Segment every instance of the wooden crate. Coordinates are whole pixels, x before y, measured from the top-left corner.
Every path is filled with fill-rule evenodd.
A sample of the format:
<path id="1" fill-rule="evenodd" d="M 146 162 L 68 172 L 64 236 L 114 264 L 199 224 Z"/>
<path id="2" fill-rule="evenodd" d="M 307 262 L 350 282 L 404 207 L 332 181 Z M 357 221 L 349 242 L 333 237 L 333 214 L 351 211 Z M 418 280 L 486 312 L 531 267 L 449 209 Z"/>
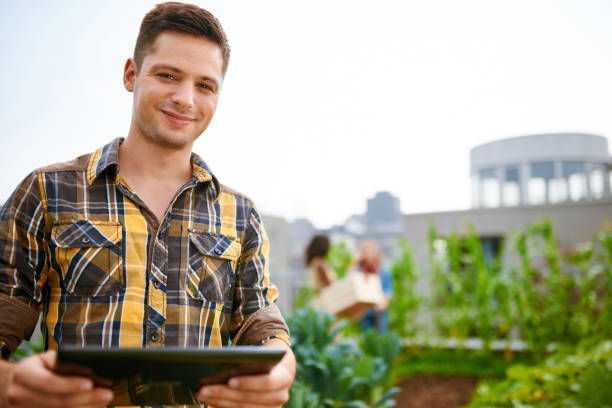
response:
<path id="1" fill-rule="evenodd" d="M 345 317 L 354 321 L 358 320 L 374 305 L 384 300 L 384 296 L 381 285 L 380 278 L 376 275 L 355 272 L 349 274 L 342 279 L 322 289 L 315 301 L 315 306 L 324 311 L 339 317 Z"/>

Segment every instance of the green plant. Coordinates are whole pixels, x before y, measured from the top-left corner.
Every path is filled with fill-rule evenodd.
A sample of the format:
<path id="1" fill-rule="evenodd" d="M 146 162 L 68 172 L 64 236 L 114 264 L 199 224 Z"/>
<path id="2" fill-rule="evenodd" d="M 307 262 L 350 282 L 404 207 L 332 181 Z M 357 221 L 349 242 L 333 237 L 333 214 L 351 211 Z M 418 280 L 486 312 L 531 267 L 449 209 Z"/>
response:
<path id="1" fill-rule="evenodd" d="M 612 305 L 612 285 L 610 281 L 612 277 L 612 232 L 601 232 L 591 241 L 579 246 L 573 251 L 564 255 L 559 250 L 550 220 L 544 220 L 530 226 L 517 237 L 516 246 L 522 265 L 515 270 L 514 278 L 518 286 L 514 293 L 518 311 L 518 330 L 533 350 L 543 354 L 551 343 L 575 344 L 582 339 L 599 335 L 612 335 L 612 314 L 609 310 Z"/>
<path id="2" fill-rule="evenodd" d="M 590 340 L 572 351 L 568 349 L 561 350 L 548 358 L 544 362 L 532 367 L 527 367 L 523 365 L 514 365 L 507 370 L 507 378 L 498 382 L 485 382 L 480 384 L 476 393 L 476 397 L 469 406 L 473 408 L 488 407 L 586 407 L 601 408 L 611 406 L 612 396 L 612 341 L 609 340 L 594 344 Z"/>
<path id="3" fill-rule="evenodd" d="M 387 308 L 389 315 L 390 329 L 403 338 L 413 337 L 418 333 L 420 326 L 417 322 L 419 311 L 419 306 L 422 302 L 423 298 L 417 294 L 416 285 L 419 276 L 419 272 L 413 258 L 411 249 L 408 243 L 405 239 L 401 239 L 398 243 L 401 250 L 399 258 L 392 263 L 391 270 L 393 285 L 393 294 Z"/>
<path id="4" fill-rule="evenodd" d="M 288 404 L 285 404 L 285 408 L 320 408 L 320 401 L 319 394 L 315 392 L 306 384 L 299 380 L 295 380 L 291 388 L 290 393 L 290 400 Z"/>
<path id="5" fill-rule="evenodd" d="M 292 307 L 294 312 L 300 309 L 307 307 L 312 301 L 316 296 L 316 291 L 312 288 L 307 285 L 303 285 L 298 291 L 295 295 L 293 299 L 293 303 Z"/>
<path id="6" fill-rule="evenodd" d="M 455 231 L 446 237 L 440 237 L 432 225 L 429 233 L 430 261 L 432 295 L 430 307 L 438 336 L 459 338 L 478 337 L 483 341 L 484 349 L 488 350 L 491 341 L 497 339 L 510 341 L 513 332 L 526 342 L 531 350 L 543 356 L 552 344 L 575 344 L 582 339 L 599 335 L 612 336 L 612 231 L 602 231 L 592 240 L 567 253 L 560 251 L 550 220 L 544 219 L 525 228 L 506 240 L 515 253 L 506 253 L 504 246 L 491 262 L 483 254 L 481 241 L 475 230 L 469 226 L 464 236 Z M 518 259 L 518 266 L 510 263 L 514 259 Z"/>
<path id="7" fill-rule="evenodd" d="M 434 226 L 430 226 L 429 238 L 432 296 L 430 308 L 434 315 L 434 320 L 439 336 L 463 339 L 470 337 L 482 338 L 485 350 L 489 348 L 491 340 L 507 337 L 514 318 L 513 309 L 510 302 L 512 295 L 508 272 L 502 268 L 503 250 L 489 263 L 484 256 L 480 239 L 473 228 L 469 227 L 466 235 L 462 236 L 454 230 L 447 238 L 439 237 Z"/>
<path id="8" fill-rule="evenodd" d="M 453 376 L 487 378 L 503 378 L 508 368 L 513 364 L 519 363 L 529 366 L 537 362 L 527 354 L 518 354 L 513 357 L 511 364 L 503 353 L 489 353 L 460 349 L 446 349 L 427 347 L 414 347 L 404 350 L 397 362 L 396 375 L 401 378 L 423 375 Z"/>
<path id="9" fill-rule="evenodd" d="M 333 408 L 338 407 L 389 407 L 393 405 L 391 397 L 400 390 L 389 388 L 388 380 L 392 362 L 399 351 L 399 340 L 391 334 L 379 337 L 387 347 L 383 350 L 373 344 L 372 334 L 360 339 L 343 337 L 339 342 L 340 333 L 344 336 L 345 323 L 341 321 L 335 325 L 331 316 L 308 308 L 297 311 L 288 321 L 292 335 L 292 347 L 298 363 L 296 377 L 297 388 L 291 392 L 291 399 L 287 407 L 314 406 Z"/>
<path id="10" fill-rule="evenodd" d="M 518 319 L 520 332 L 535 350 L 541 353 L 545 352 L 549 343 L 562 337 L 566 331 L 565 308 L 569 306 L 569 298 L 570 276 L 561 276 L 560 258 L 550 220 L 544 220 L 530 226 L 524 231 L 520 233 L 516 242 L 516 248 L 520 258 L 520 267 L 515 272 L 515 277 L 520 286 L 516 292 L 516 302 L 518 306 Z"/>
<path id="11" fill-rule="evenodd" d="M 15 362 L 19 361 L 24 358 L 34 354 L 42 353 L 44 350 L 44 341 L 42 336 L 38 336 L 38 337 L 29 341 L 25 340 L 21 343 L 17 349 L 11 356 L 10 360 Z"/>
<path id="12" fill-rule="evenodd" d="M 288 318 L 287 322 L 290 328 L 292 344 L 295 350 L 299 351 L 304 350 L 309 348 L 320 349 L 332 343 L 336 337 L 343 329 L 348 322 L 344 320 L 335 322 L 333 317 L 327 313 L 319 312 L 310 307 L 306 307 L 297 311 L 294 315 Z"/>
<path id="13" fill-rule="evenodd" d="M 331 245 L 331 247 L 328 253 L 326 258 L 329 263 L 339 279 L 345 276 L 352 263 L 352 253 L 344 242 L 339 242 Z"/>

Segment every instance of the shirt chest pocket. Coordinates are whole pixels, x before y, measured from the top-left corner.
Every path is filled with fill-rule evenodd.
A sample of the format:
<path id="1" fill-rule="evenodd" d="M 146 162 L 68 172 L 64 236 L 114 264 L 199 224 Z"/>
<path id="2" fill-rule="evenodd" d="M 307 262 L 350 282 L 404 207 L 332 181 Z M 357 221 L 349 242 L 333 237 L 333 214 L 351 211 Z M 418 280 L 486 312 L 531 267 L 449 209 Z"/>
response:
<path id="1" fill-rule="evenodd" d="M 193 299 L 217 302 L 223 302 L 229 299 L 235 270 L 241 251 L 241 243 L 234 238 L 223 235 L 206 232 L 201 232 L 190 230 L 189 234 L 188 269 L 186 275 L 185 287 L 188 294 Z"/>
<path id="2" fill-rule="evenodd" d="M 80 220 L 53 225 L 51 233 L 51 240 L 54 246 L 55 262 L 61 271 L 63 286 L 68 293 L 79 296 L 107 296 L 116 295 L 123 292 L 122 232 L 121 224 L 112 222 Z"/>

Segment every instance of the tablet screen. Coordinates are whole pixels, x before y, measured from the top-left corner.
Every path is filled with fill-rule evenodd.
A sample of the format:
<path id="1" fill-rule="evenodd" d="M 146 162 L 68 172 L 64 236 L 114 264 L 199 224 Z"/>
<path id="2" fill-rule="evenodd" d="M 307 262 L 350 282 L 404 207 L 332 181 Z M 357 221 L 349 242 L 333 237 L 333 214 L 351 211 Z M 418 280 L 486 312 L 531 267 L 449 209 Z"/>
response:
<path id="1" fill-rule="evenodd" d="M 172 347 L 135 349 L 131 348 L 102 348 L 63 346 L 58 351 L 58 363 L 55 371 L 60 374 L 88 376 L 98 385 L 112 388 L 115 393 L 115 398 L 110 406 L 133 405 L 196 404 L 195 393 L 200 386 L 227 382 L 231 377 L 267 373 L 283 356 L 286 350 L 252 346 L 241 346 L 199 349 L 195 348 L 176 348 Z"/>

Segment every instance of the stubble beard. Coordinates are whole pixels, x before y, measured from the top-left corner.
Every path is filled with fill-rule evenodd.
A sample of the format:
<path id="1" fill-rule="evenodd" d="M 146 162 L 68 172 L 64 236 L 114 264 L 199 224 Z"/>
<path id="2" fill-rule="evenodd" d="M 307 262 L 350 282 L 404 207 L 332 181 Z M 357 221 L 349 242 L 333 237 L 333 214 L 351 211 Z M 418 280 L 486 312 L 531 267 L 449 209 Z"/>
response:
<path id="1" fill-rule="evenodd" d="M 163 129 L 161 124 L 147 123 L 143 123 L 143 121 L 138 121 L 138 126 L 140 133 L 143 137 L 143 138 L 160 147 L 171 150 L 182 150 L 191 145 L 192 143 L 192 139 L 186 135 L 179 137 L 173 137 L 170 130 L 166 129 Z"/>

